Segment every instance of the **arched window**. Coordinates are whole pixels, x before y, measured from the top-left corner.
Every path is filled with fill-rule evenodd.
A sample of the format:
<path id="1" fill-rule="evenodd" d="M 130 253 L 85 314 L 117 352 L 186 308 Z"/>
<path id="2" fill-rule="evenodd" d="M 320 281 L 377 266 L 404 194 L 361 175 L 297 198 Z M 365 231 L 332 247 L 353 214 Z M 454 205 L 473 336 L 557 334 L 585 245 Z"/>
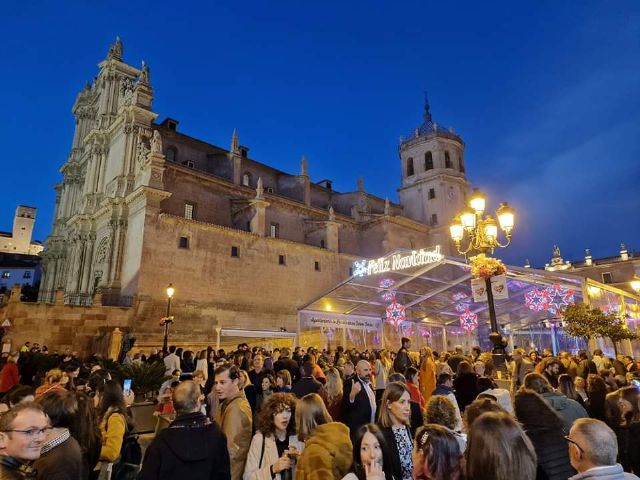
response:
<path id="1" fill-rule="evenodd" d="M 445 168 L 452 168 L 452 163 L 450 157 L 450 155 L 448 151 L 445 151 Z"/>
<path id="2" fill-rule="evenodd" d="M 465 172 L 465 168 L 462 157 L 458 157 L 459 169 L 460 172 L 463 173 Z"/>
<path id="3" fill-rule="evenodd" d="M 429 151 L 425 153 L 425 170 L 429 170 L 433 169 L 433 156 L 431 151 Z"/>
<path id="4" fill-rule="evenodd" d="M 251 175 L 249 172 L 245 172 L 242 179 L 242 185 L 247 186 L 251 186 Z"/>
<path id="5" fill-rule="evenodd" d="M 177 150 L 174 146 L 169 146 L 166 151 L 166 160 L 169 161 L 173 162 L 177 161 Z"/>
<path id="6" fill-rule="evenodd" d="M 415 175 L 414 174 L 414 169 L 413 158 L 411 157 L 410 156 L 407 160 L 406 169 L 407 173 L 407 177 Z"/>

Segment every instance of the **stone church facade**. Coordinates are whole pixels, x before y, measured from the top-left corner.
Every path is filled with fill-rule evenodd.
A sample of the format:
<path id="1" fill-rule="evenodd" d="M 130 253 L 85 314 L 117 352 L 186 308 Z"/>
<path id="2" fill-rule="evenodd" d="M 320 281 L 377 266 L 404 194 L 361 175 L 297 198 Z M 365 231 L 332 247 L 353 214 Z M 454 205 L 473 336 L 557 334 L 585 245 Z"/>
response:
<path id="1" fill-rule="evenodd" d="M 296 330 L 296 309 L 350 276 L 351 263 L 357 258 L 381 256 L 397 248 L 422 248 L 438 244 L 449 253 L 448 225 L 453 215 L 462 208 L 469 187 L 464 169 L 464 143 L 459 135 L 434 123 L 426 103 L 423 123 L 399 143 L 401 178 L 399 205 L 366 192 L 361 178 L 352 192 L 335 192 L 330 181 L 312 182 L 308 175 L 306 158 L 302 157 L 299 173 L 286 173 L 252 158 L 234 130 L 228 150 L 180 132 L 177 121 L 169 118 L 159 123 L 152 106 L 153 94 L 149 69 L 144 63 L 139 69 L 124 62 L 122 42 L 118 39 L 100 64 L 98 77 L 78 94 L 73 110 L 76 125 L 71 150 L 61 170 L 64 180 L 55 186 L 57 192 L 53 230 L 45 245 L 40 302 L 49 303 L 62 289 L 66 305 L 89 306 L 99 292 L 103 304 L 134 309 L 126 325 L 113 324 L 107 316 L 105 323 L 134 331 L 140 344 L 160 344 L 162 333 L 158 323 L 165 313 L 167 284 L 174 285 L 172 339 L 211 344 L 217 328 Z"/>

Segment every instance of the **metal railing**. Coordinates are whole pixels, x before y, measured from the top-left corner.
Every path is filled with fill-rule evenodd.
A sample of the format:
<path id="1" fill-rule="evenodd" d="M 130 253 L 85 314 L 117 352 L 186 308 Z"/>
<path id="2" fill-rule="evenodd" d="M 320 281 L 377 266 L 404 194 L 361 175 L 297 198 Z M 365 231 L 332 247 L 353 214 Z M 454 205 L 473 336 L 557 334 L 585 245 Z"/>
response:
<path id="1" fill-rule="evenodd" d="M 93 294 L 74 293 L 72 294 L 64 294 L 64 305 L 87 306 L 93 306 Z"/>

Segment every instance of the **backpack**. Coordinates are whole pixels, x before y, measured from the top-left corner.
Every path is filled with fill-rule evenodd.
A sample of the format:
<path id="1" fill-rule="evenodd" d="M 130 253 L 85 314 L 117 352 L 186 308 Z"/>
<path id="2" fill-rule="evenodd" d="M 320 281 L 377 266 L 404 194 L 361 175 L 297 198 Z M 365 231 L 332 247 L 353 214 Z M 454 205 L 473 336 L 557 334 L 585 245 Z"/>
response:
<path id="1" fill-rule="evenodd" d="M 138 440 L 138 436 L 131 433 L 129 427 L 127 426 L 124 434 L 123 441 L 118 459 L 112 464 L 111 480 L 134 480 L 138 475 L 142 461 L 142 450 Z"/>

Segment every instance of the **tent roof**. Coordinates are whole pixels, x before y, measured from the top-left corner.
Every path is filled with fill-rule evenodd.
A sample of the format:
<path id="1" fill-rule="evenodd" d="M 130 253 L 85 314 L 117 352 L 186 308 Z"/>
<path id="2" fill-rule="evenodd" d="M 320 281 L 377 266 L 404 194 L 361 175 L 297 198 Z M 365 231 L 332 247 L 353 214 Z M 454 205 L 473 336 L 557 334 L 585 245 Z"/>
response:
<path id="1" fill-rule="evenodd" d="M 489 323 L 488 302 L 474 303 L 471 290 L 471 278 L 470 267 L 461 258 L 443 257 L 438 261 L 420 266 L 382 273 L 362 276 L 352 276 L 305 306 L 300 310 L 330 312 L 340 314 L 384 318 L 390 300 L 383 297 L 385 293 L 391 291 L 395 292 L 396 301 L 406 307 L 407 320 L 442 325 L 460 325 L 460 314 L 468 307 L 470 312 L 478 315 L 478 324 Z M 636 304 L 640 298 L 609 286 L 568 273 L 507 266 L 508 299 L 494 300 L 498 324 L 510 324 L 512 329 L 516 330 L 554 317 L 553 312 L 545 309 L 536 312 L 529 307 L 526 296 L 535 289 L 553 291 L 554 287 L 567 296 L 563 298 L 570 303 L 582 301 L 588 286 L 617 297 L 624 295 Z M 411 254 L 410 250 L 399 249 L 382 258 L 389 259 L 395 255 Z M 386 288 L 380 283 L 384 280 L 392 285 Z M 561 304 L 563 300 L 560 296 L 553 299 Z"/>

